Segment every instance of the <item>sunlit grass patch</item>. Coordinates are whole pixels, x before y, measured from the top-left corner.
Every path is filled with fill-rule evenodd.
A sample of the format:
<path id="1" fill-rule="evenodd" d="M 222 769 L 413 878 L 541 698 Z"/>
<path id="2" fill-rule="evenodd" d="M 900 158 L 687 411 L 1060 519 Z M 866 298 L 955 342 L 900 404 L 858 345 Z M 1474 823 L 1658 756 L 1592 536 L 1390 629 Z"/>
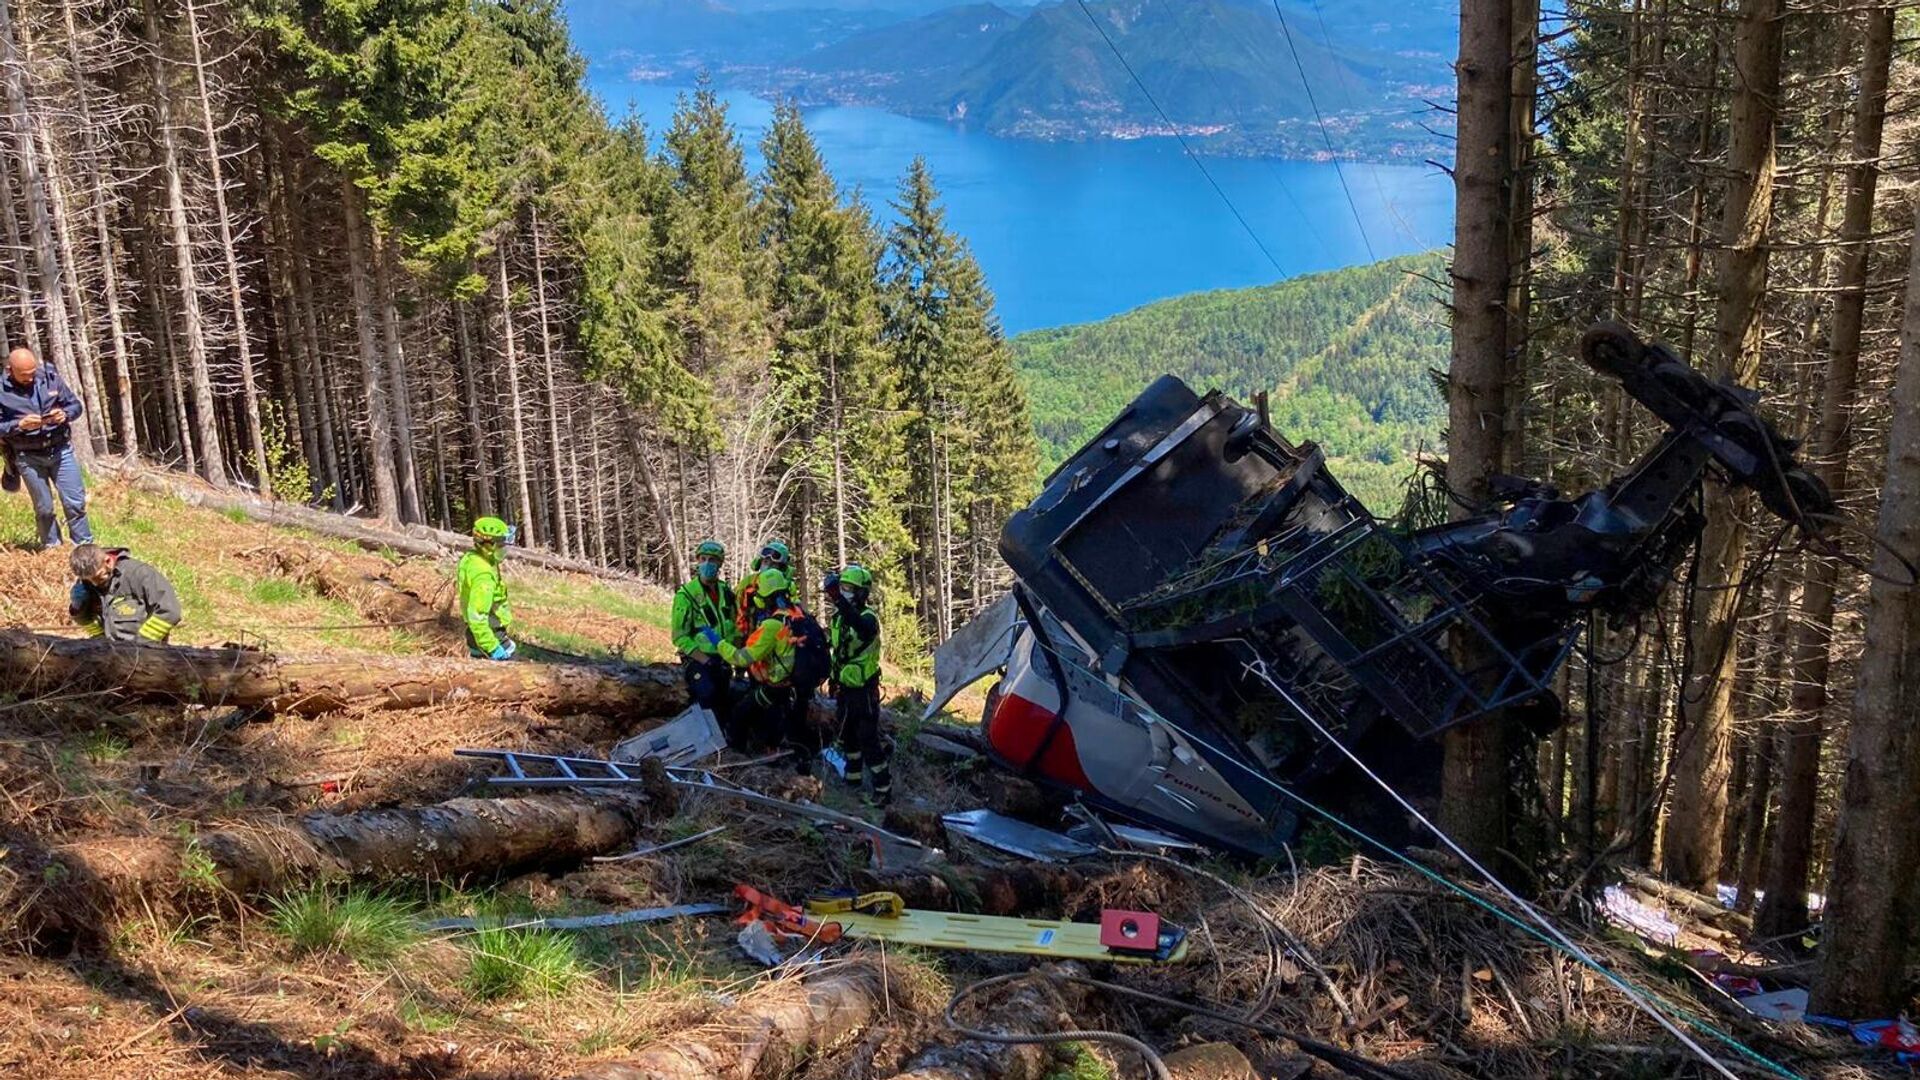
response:
<path id="1" fill-rule="evenodd" d="M 538 997 L 555 997 L 566 993 L 588 975 L 571 939 L 555 932 L 496 928 L 477 931 L 463 940 L 469 951 L 468 970 L 461 984 L 472 998 L 484 1001 Z"/>
<path id="2" fill-rule="evenodd" d="M 420 937 L 412 905 L 388 894 L 358 889 L 341 892 L 326 887 L 312 887 L 272 899 L 270 923 L 299 952 L 337 954 L 360 963 L 377 963 L 392 960 Z"/>
<path id="3" fill-rule="evenodd" d="M 253 600 L 259 603 L 272 605 L 296 602 L 306 595 L 305 591 L 298 583 L 286 578 L 266 577 L 255 582 L 248 591 Z"/>

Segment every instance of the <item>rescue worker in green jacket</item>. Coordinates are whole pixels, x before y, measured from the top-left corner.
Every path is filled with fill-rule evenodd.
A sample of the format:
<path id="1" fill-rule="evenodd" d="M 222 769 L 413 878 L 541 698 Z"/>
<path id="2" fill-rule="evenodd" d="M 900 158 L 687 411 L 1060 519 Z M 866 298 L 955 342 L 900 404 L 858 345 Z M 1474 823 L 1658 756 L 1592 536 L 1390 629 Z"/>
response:
<path id="1" fill-rule="evenodd" d="M 732 669 L 722 651 L 723 645 L 739 645 L 740 637 L 735 627 L 735 592 L 720 574 L 726 550 L 719 541 L 710 539 L 700 543 L 695 552 L 695 574 L 674 593 L 671 617 L 671 634 L 682 661 L 683 673 L 692 702 L 712 710 L 724 723 L 731 700 Z"/>
<path id="2" fill-rule="evenodd" d="M 509 635 L 513 622 L 508 590 L 499 570 L 505 549 L 513 540 L 516 530 L 499 518 L 489 516 L 476 519 L 472 529 L 474 548 L 460 559 L 457 571 L 458 595 L 470 656 L 501 661 L 513 659 L 518 647 Z"/>
<path id="3" fill-rule="evenodd" d="M 825 591 L 834 608 L 827 631 L 830 652 L 829 685 L 836 701 L 836 725 L 846 764 L 845 779 L 858 789 L 870 775 L 873 802 L 884 806 L 892 796 L 889 744 L 881 729 L 880 678 L 881 635 L 879 618 L 869 605 L 873 578 L 867 568 L 851 563 L 826 579 Z"/>
<path id="4" fill-rule="evenodd" d="M 161 572 L 118 548 L 103 548 L 90 542 L 76 546 L 70 556 L 70 566 L 76 579 L 70 594 L 70 616 L 91 635 L 112 641 L 166 644 L 172 630 L 183 620 L 183 610 L 175 590 Z"/>
<path id="5" fill-rule="evenodd" d="M 757 622 L 755 599 L 758 591 L 758 574 L 769 567 L 781 570 L 791 576 L 792 562 L 790 549 L 784 541 L 773 539 L 764 544 L 753 561 L 746 576 L 736 588 L 735 625 L 737 639 L 744 639 L 753 629 Z"/>
<path id="6" fill-rule="evenodd" d="M 751 688 L 733 707 L 728 739 L 735 749 L 749 752 L 771 745 L 786 745 L 796 753 L 796 771 L 809 776 L 817 746 L 812 746 L 806 714 L 812 689 L 803 699 L 793 684 L 799 646 L 790 622 L 805 615 L 791 597 L 791 582 L 785 571 L 768 565 L 755 576 L 751 616 L 756 621 L 742 644 L 723 643 L 720 652 L 733 665 L 747 670 Z"/>

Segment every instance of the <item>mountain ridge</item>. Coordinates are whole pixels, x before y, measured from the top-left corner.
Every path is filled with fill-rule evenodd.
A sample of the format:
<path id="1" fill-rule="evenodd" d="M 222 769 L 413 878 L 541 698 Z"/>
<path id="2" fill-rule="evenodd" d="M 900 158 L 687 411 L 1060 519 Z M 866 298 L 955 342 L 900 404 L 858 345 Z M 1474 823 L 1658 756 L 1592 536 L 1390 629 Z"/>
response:
<path id="1" fill-rule="evenodd" d="M 1430 252 L 1296 277 L 1252 288 L 1212 290 L 1161 300 L 1094 322 L 1030 331 L 1012 338 L 1015 363 L 1027 392 L 1044 471 L 1075 451 L 1156 376 L 1172 372 L 1202 392 L 1216 388 L 1246 401 L 1254 392 L 1269 391 L 1272 425 L 1290 441 L 1315 440 L 1326 450 L 1335 475 L 1378 514 L 1394 511 L 1417 454 L 1438 447 L 1447 407 L 1430 373 L 1448 365 L 1448 339 L 1443 307 L 1429 285 L 1444 269 L 1444 255 Z"/>
<path id="2" fill-rule="evenodd" d="M 971 127 L 997 136 L 1059 140 L 1182 135 L 1204 153 L 1315 159 L 1417 160 L 1449 153 L 1425 104 L 1452 83 L 1445 50 L 1428 48 L 1451 21 L 1426 10 L 1411 14 L 1386 0 L 1356 0 L 1333 12 L 1295 6 L 1284 27 L 1273 6 L 1248 0 L 1049 0 L 1029 7 L 989 2 L 949 5 L 921 15 L 902 8 L 778 8 L 722 15 L 708 12 L 648 37 L 631 11 L 624 44 L 609 54 L 640 78 L 670 80 L 705 70 L 723 84 L 809 106 L 860 105 Z"/>

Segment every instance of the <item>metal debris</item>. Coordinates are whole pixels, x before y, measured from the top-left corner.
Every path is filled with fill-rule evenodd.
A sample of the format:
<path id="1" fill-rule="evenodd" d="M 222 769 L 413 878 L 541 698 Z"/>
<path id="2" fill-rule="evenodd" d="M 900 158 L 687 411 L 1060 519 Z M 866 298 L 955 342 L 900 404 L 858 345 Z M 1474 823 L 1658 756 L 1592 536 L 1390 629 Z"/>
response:
<path id="1" fill-rule="evenodd" d="M 638 859 L 691 844 L 725 831 L 726 825 L 719 825 L 696 834 L 670 841 L 656 844 L 615 856 L 596 856 L 591 861 L 595 863 L 615 863 Z"/>
<path id="2" fill-rule="evenodd" d="M 942 821 L 950 832 L 1003 852 L 1039 862 L 1063 862 L 1098 854 L 1098 847 L 983 808 L 944 815 Z"/>
<path id="3" fill-rule="evenodd" d="M 612 761 L 627 763 L 654 757 L 669 766 L 691 766 L 718 753 L 727 745 L 713 712 L 702 706 L 694 703 L 669 723 L 648 730 L 616 744 L 610 755 Z"/>
<path id="4" fill-rule="evenodd" d="M 515 919 L 511 917 L 455 917 L 429 921 L 424 924 L 426 929 L 434 931 L 497 929 L 532 929 L 577 930 L 646 923 L 678 918 L 729 914 L 732 910 L 729 904 L 699 903 L 614 912 L 588 916 Z"/>

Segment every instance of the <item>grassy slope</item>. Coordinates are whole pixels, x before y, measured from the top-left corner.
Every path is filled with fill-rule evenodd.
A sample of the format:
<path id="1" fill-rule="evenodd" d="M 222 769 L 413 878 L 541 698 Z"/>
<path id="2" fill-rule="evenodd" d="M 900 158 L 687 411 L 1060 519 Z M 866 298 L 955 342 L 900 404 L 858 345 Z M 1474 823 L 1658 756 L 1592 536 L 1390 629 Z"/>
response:
<path id="1" fill-rule="evenodd" d="M 726 920 L 693 920 L 567 935 L 426 935 L 413 922 L 428 916 L 590 912 L 721 897 L 736 879 L 811 889 L 840 881 L 856 855 L 822 832 L 709 801 L 657 826 L 657 841 L 725 825 L 728 834 L 701 843 L 670 864 L 624 864 L 454 889 L 437 882 L 396 882 L 384 888 L 305 887 L 243 908 L 188 856 L 176 885 L 108 924 L 105 949 L 69 957 L 23 955 L 11 941 L 14 891 L 34 886 L 12 871 L 11 851 L 202 832 L 280 814 L 428 804 L 459 794 L 488 769 L 451 754 L 459 746 L 510 746 L 537 752 L 598 755 L 632 730 L 631 717 L 546 717 L 530 710 L 453 702 L 410 712 L 346 712 L 249 724 L 225 709 L 127 708 L 87 696 L 16 702 L 0 687 L 0 1008 L 0 1075 L 71 1078 L 138 1075 L 164 1080 L 231 1075 L 328 1076 L 359 1080 L 400 1076 L 555 1076 L 573 1073 L 591 1056 L 618 1055 L 709 1018 L 759 970 L 737 956 Z M 240 641 L 290 653 L 350 657 L 355 653 L 463 653 L 458 633 L 431 626 L 412 632 L 367 626 L 357 613 L 269 570 L 264 550 L 306 544 L 442 602 L 451 588 L 452 561 L 389 558 L 345 543 L 229 517 L 125 485 L 103 482 L 92 489 L 93 524 L 103 543 L 126 546 L 168 573 L 189 613 L 175 638 L 190 645 Z M 509 566 L 523 639 L 561 651 L 666 660 L 668 596 L 659 587 Z M 24 496 L 0 497 L 0 624 L 68 633 L 66 551 L 33 551 L 31 511 Z M 901 777 L 917 793 L 945 790 L 905 753 Z M 837 784 L 811 797 L 858 813 L 856 797 Z M 737 774 L 765 787 L 792 777 L 749 770 Z"/>
<path id="2" fill-rule="evenodd" d="M 268 573 L 259 552 L 275 544 L 297 540 L 358 560 L 368 554 L 349 543 L 239 520 L 124 485 L 105 484 L 91 491 L 90 517 L 100 543 L 124 547 L 164 571 L 179 592 L 188 617 L 174 637 L 182 644 L 211 645 L 236 642 L 307 654 L 343 649 L 390 653 L 459 653 L 459 643 L 404 629 L 369 627 L 348 605 L 316 595 L 288 579 Z M 665 631 L 670 600 L 663 590 L 639 584 L 617 583 L 508 565 L 521 635 L 531 643 L 590 656 L 618 651 L 641 660 L 670 660 L 672 653 Z M 64 552 L 32 553 L 33 518 L 24 496 L 0 497 L 0 598 L 0 625 L 27 625 L 60 631 L 67 625 L 66 606 L 70 580 Z M 390 560 L 391 576 L 436 604 L 446 604 L 452 593 L 452 561 Z"/>
<path id="3" fill-rule="evenodd" d="M 1337 475 L 1378 513 L 1392 511 L 1415 452 L 1436 447 L 1446 407 L 1428 372 L 1447 366 L 1445 317 L 1426 278 L 1440 278 L 1442 259 L 1433 253 L 1296 278 L 1252 289 L 1211 291 L 1159 302 L 1095 323 L 1031 332 L 1014 339 L 1016 358 L 1027 388 L 1047 469 L 1077 449 L 1157 375 L 1171 371 L 1199 390 L 1220 389 L 1245 402 L 1261 389 L 1271 391 L 1273 424 L 1291 440 L 1314 439 L 1326 447 Z"/>

